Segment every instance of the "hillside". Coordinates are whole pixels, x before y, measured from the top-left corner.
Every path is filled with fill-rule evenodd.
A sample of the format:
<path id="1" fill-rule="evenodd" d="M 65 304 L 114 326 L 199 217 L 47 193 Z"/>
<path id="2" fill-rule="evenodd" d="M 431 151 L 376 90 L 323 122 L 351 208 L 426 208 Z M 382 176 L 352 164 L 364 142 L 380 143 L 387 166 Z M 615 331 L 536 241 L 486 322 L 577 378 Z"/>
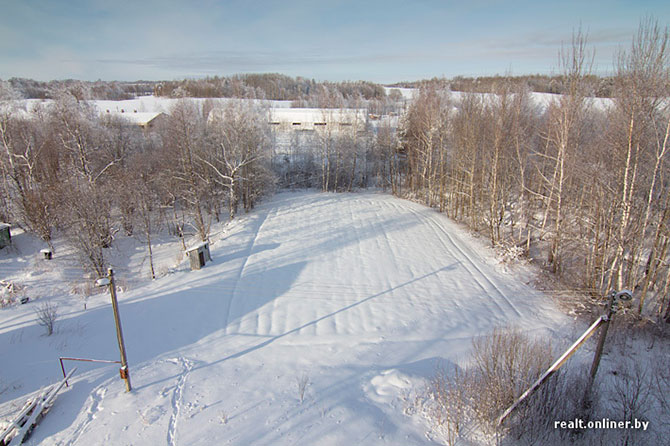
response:
<path id="1" fill-rule="evenodd" d="M 409 394 L 434 372 L 436 366 L 458 362 L 471 349 L 470 338 L 509 323 L 535 334 L 555 333 L 567 323 L 548 298 L 526 286 L 518 274 L 504 271 L 487 248 L 437 212 L 414 203 L 379 194 L 333 194 L 328 193 L 280 193 L 248 215 L 215 230 L 212 247 L 213 262 L 200 271 L 190 272 L 185 260 L 163 277 L 149 283 L 139 261 L 141 248 L 121 243 L 136 260 L 136 267 L 116 269 L 133 286 L 118 296 L 134 391 L 127 395 L 116 366 L 84 366 L 31 438 L 33 444 L 49 445 L 84 444 L 321 444 L 433 444 L 420 420 L 403 414 Z M 0 415 L 7 415 L 41 386 L 59 379 L 58 356 L 117 359 L 111 308 L 106 294 L 93 295 L 84 311 L 81 301 L 53 286 L 53 295 L 44 297 L 60 304 L 56 334 L 47 338 L 34 320 L 33 308 L 39 301 L 0 310 L 0 348 L 3 361 Z M 1 254 L 0 273 L 24 278 L 37 253 L 29 253 L 27 234 L 16 236 L 20 254 Z M 179 242 L 159 247 L 159 263 L 169 264 L 179 250 Z M 60 270 L 47 270 L 42 277 L 56 277 Z M 23 259 L 26 271 L 16 266 Z M 300 382 L 305 391 L 301 402 Z"/>

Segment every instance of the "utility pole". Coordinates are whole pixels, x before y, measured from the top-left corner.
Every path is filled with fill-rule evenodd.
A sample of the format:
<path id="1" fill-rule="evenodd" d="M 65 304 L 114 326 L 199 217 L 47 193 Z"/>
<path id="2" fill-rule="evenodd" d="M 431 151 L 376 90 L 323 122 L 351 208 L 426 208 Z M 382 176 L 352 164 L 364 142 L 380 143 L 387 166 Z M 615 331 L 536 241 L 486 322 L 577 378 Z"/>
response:
<path id="1" fill-rule="evenodd" d="M 117 336 L 121 359 L 121 364 L 120 375 L 122 379 L 124 379 L 126 386 L 126 391 L 129 392 L 132 390 L 126 354 L 125 346 L 119 314 L 114 278 L 114 274 L 112 268 L 109 268 L 107 277 L 99 279 L 96 283 L 99 286 L 104 286 L 108 284 L 110 292 L 114 316 L 116 328 Z"/>
<path id="2" fill-rule="evenodd" d="M 582 404 L 585 411 L 590 406 L 591 388 L 594 381 L 603 351 L 609 323 L 616 312 L 618 301 L 628 301 L 632 299 L 632 292 L 628 290 L 623 290 L 618 292 L 612 291 L 608 296 L 609 300 L 606 314 L 601 316 L 556 360 L 552 366 L 531 385 L 512 405 L 507 408 L 497 420 L 498 425 L 502 425 L 505 420 L 523 401 L 529 397 L 571 357 L 597 330 L 600 326 L 604 324 L 595 353 L 590 373 L 589 381 Z"/>
<path id="3" fill-rule="evenodd" d="M 609 295 L 609 299 L 606 317 L 604 318 L 601 330 L 600 336 L 594 356 L 594 358 L 590 372 L 590 376 L 589 389 L 595 378 L 603 351 L 609 325 L 613 317 L 617 310 L 618 301 L 628 301 L 632 299 L 632 292 L 628 290 L 624 290 L 619 292 L 612 291 Z"/>
<path id="4" fill-rule="evenodd" d="M 615 292 L 610 292 L 606 315 L 601 325 L 600 335 L 590 371 L 588 388 L 590 388 L 595 378 L 603 351 L 606 338 L 609 326 L 614 314 L 615 298 Z"/>
<path id="5" fill-rule="evenodd" d="M 592 386 L 594 382 L 604 348 L 606 338 L 610 322 L 612 321 L 613 317 L 616 312 L 619 301 L 628 301 L 632 299 L 632 292 L 628 290 L 623 290 L 618 292 L 612 291 L 608 294 L 609 299 L 608 303 L 607 312 L 603 319 L 600 335 L 594 356 L 589 376 L 589 379 L 584 400 L 584 407 L 589 406 Z"/>

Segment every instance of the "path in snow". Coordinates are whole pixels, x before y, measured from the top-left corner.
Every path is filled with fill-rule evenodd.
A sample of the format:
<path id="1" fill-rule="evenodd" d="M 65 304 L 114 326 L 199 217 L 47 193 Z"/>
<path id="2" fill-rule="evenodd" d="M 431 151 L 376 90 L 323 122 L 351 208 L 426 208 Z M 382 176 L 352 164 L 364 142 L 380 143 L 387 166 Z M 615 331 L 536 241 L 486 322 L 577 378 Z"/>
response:
<path id="1" fill-rule="evenodd" d="M 233 444 L 242 445 L 257 444 L 433 444 L 424 434 L 424 428 L 403 415 L 406 393 L 432 374 L 438 364 L 457 363 L 470 349 L 471 337 L 489 332 L 496 326 L 514 324 L 527 331 L 554 329 L 561 319 L 548 299 L 499 269 L 487 248 L 443 216 L 423 206 L 380 194 L 281 193 L 232 225 L 212 247 L 213 262 L 198 272 L 178 272 L 147 286 L 121 295 L 121 310 L 134 391 L 127 395 L 114 369 L 102 377 L 82 375 L 35 434 L 40 444 L 94 444 L 96 439 L 111 437 L 116 444 Z M 88 346 L 105 345 L 108 357 L 115 357 L 114 339 L 106 339 L 113 328 L 107 307 L 76 314 L 73 318 L 101 331 L 88 330 Z M 310 379 L 304 401 L 300 403 L 298 381 L 303 375 Z M 95 417 L 79 406 L 92 386 L 96 391 L 89 406 Z M 97 410 L 104 396 L 104 411 Z"/>

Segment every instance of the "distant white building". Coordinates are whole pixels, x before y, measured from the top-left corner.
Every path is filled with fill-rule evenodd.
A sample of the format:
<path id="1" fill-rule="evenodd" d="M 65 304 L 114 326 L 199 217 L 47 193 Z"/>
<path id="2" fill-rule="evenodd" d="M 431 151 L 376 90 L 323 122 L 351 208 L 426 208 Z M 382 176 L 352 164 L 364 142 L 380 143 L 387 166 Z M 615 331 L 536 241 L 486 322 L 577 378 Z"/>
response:
<path id="1" fill-rule="evenodd" d="M 272 136 L 273 158 L 288 158 L 302 157 L 316 150 L 323 138 L 337 137 L 342 135 L 363 134 L 368 128 L 368 117 L 365 109 L 335 109 L 313 108 L 282 108 L 276 107 L 265 111 Z M 214 108 L 209 113 L 207 123 L 211 126 L 225 119 L 225 108 Z"/>
<path id="2" fill-rule="evenodd" d="M 267 111 L 268 117 L 268 123 L 273 130 L 284 131 L 310 131 L 327 130 L 333 132 L 339 132 L 348 131 L 354 129 L 358 131 L 365 130 L 367 117 L 365 109 L 332 109 L 310 108 L 273 108 Z M 225 110 L 220 108 L 213 108 L 208 115 L 208 124 L 211 125 L 216 122 L 220 122 L 225 117 Z"/>
<path id="3" fill-rule="evenodd" d="M 309 108 L 274 108 L 269 111 L 269 123 L 274 129 L 282 131 L 322 131 L 327 130 L 331 132 L 344 132 L 353 130 L 362 131 L 366 129 L 366 111 L 362 109 L 331 109 Z"/>
<path id="4" fill-rule="evenodd" d="M 148 112 L 126 111 L 123 108 L 119 111 L 113 111 L 107 110 L 101 115 L 104 117 L 106 116 L 111 118 L 127 120 L 130 125 L 137 126 L 145 130 L 149 130 L 154 128 L 167 118 L 166 114 L 162 112 Z"/>

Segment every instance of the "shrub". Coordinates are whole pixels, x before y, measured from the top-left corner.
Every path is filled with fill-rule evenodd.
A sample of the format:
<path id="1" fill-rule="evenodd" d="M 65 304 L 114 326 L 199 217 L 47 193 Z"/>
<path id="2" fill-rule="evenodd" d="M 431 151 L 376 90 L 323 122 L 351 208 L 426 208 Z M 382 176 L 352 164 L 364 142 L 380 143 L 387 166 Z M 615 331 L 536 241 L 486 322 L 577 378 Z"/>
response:
<path id="1" fill-rule="evenodd" d="M 37 323 L 41 326 L 45 328 L 46 334 L 48 336 L 52 335 L 54 331 L 54 326 L 58 316 L 57 306 L 50 302 L 46 302 L 38 307 L 35 311 L 37 316 Z"/>

